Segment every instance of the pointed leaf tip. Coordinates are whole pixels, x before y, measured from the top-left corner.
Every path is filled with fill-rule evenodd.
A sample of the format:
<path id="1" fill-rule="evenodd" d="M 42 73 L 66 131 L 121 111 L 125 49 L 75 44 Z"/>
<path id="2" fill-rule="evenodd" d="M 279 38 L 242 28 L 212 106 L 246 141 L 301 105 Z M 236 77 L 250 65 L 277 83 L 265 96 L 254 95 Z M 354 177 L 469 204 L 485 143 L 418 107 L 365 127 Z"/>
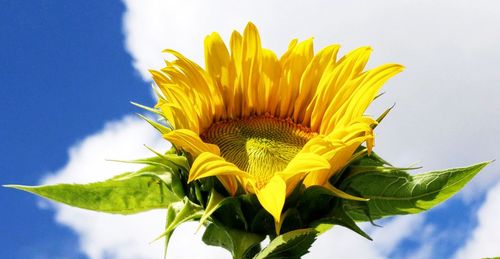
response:
<path id="1" fill-rule="evenodd" d="M 266 247 L 254 257 L 255 259 L 274 258 L 299 258 L 303 255 L 309 252 L 309 249 L 316 238 L 319 232 L 311 227 L 306 229 L 300 229 L 288 232 L 284 234 L 278 236 L 269 243 L 267 247 Z"/>
<path id="2" fill-rule="evenodd" d="M 63 203 L 72 206 L 96 211 L 119 214 L 132 214 L 153 209 L 162 208 L 166 208 L 169 204 L 178 200 L 177 197 L 160 183 L 153 176 L 137 176 L 118 180 L 111 179 L 106 181 L 86 184 L 60 184 L 40 186 L 8 185 L 4 187 L 19 189 L 54 201 Z"/>
<path id="3" fill-rule="evenodd" d="M 374 171 L 357 174 L 346 180 L 345 185 L 347 191 L 361 195 L 370 199 L 367 203 L 367 212 L 361 212 L 356 209 L 346 211 L 354 220 L 361 221 L 367 221 L 393 215 L 410 214 L 422 212 L 431 208 L 443 202 L 453 196 L 459 191 L 480 171 L 492 161 L 487 161 L 470 166 L 458 168 L 434 171 L 415 175 L 411 175 L 403 171 L 398 171 L 382 172 Z M 343 203 L 348 207 L 357 208 L 359 204 L 354 201 L 343 200 Z"/>

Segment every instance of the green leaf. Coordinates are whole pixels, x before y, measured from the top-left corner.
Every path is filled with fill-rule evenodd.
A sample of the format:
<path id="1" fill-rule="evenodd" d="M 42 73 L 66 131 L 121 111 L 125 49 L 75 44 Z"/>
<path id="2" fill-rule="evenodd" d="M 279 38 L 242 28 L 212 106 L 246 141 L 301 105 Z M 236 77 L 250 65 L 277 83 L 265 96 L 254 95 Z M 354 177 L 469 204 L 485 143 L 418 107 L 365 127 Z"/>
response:
<path id="1" fill-rule="evenodd" d="M 254 257 L 255 259 L 286 258 L 299 258 L 303 255 L 309 252 L 308 250 L 317 237 L 318 231 L 312 228 L 308 228 L 306 229 L 301 229 L 292 231 L 278 236 L 270 242 L 268 246 L 266 247 Z"/>
<path id="2" fill-rule="evenodd" d="M 302 213 L 302 217 L 306 219 L 309 222 L 307 226 L 316 229 L 319 233 L 323 233 L 329 229 L 334 225 L 339 225 L 350 229 L 364 237 L 371 240 L 371 238 L 357 226 L 351 217 L 347 214 L 342 206 L 342 199 L 335 196 L 337 195 L 332 195 L 331 190 L 321 186 L 313 186 L 306 189 L 306 190 L 301 198 L 299 208 Z"/>
<path id="3" fill-rule="evenodd" d="M 72 206 L 102 212 L 122 214 L 132 214 L 153 209 L 162 208 L 167 208 L 170 204 L 179 200 L 179 198 L 169 191 L 163 183 L 150 176 L 138 176 L 121 180 L 111 179 L 106 181 L 86 184 L 61 184 L 41 186 L 6 185 L 5 187 L 14 188 L 32 193 L 36 195 Z"/>
<path id="4" fill-rule="evenodd" d="M 402 171 L 393 171 L 385 172 L 373 171 L 356 174 L 346 179 L 342 184 L 341 188 L 352 194 L 371 199 L 363 204 L 359 202 L 344 200 L 343 202 L 348 213 L 354 220 L 361 221 L 365 221 L 394 215 L 418 213 L 429 209 L 446 200 L 456 193 L 482 169 L 491 162 L 485 162 L 467 167 L 436 171 L 415 175 L 410 175 Z"/>
<path id="5" fill-rule="evenodd" d="M 349 229 L 370 240 L 373 239 L 361 229 L 357 226 L 353 219 L 348 215 L 342 207 L 337 207 L 327 216 L 320 219 L 311 223 L 311 227 L 313 227 L 321 233 L 323 233 L 334 225 L 339 225 L 345 227 Z"/>
<path id="6" fill-rule="evenodd" d="M 212 223 L 206 229 L 203 235 L 202 239 L 205 244 L 213 246 L 217 246 L 222 247 L 231 252 L 233 258 L 251 258 L 253 255 L 254 248 L 259 245 L 261 241 L 265 239 L 265 236 L 252 233 L 229 228 L 223 227 L 219 225 Z"/>

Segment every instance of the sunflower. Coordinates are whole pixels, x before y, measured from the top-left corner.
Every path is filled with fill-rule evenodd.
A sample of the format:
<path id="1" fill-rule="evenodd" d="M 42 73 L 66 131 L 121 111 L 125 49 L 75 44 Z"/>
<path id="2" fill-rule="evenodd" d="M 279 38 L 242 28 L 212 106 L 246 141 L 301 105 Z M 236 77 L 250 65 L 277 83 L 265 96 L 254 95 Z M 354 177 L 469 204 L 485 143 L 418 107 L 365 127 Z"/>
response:
<path id="1" fill-rule="evenodd" d="M 312 38 L 301 42 L 295 39 L 291 41 L 286 52 L 279 58 L 271 51 L 262 47 L 258 30 L 252 23 L 248 23 L 242 35 L 236 31 L 232 33 L 228 50 L 218 33 L 213 33 L 204 38 L 205 69 L 174 50 L 164 50 L 175 57 L 172 61 L 166 61 L 166 67 L 158 71 L 150 71 L 158 88 L 158 102 L 156 106 L 171 126 L 171 130 L 164 131 L 163 137 L 180 150 L 189 153 L 193 160 L 189 173 L 188 182 L 215 176 L 231 196 L 243 193 L 255 194 L 263 208 L 273 216 L 278 234 L 285 200 L 299 183 L 308 187 L 318 185 L 328 188 L 333 194 L 346 199 L 364 200 L 341 191 L 330 184 L 328 180 L 343 168 L 362 144 L 366 143 L 366 152 L 370 153 L 374 142 L 373 129 L 378 122 L 363 114 L 385 82 L 404 68 L 399 64 L 388 64 L 363 72 L 371 51 L 371 47 L 360 47 L 337 60 L 340 45 L 331 45 L 314 54 Z"/>

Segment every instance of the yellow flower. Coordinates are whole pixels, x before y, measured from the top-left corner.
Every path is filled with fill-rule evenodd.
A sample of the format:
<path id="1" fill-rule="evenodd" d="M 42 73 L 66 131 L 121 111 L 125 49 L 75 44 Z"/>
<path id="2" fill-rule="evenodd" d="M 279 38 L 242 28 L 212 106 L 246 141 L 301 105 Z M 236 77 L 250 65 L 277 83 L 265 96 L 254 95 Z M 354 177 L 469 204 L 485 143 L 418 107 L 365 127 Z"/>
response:
<path id="1" fill-rule="evenodd" d="M 162 135 L 176 147 L 190 153 L 194 159 L 189 174 L 189 182 L 214 175 L 232 196 L 240 192 L 255 193 L 260 203 L 274 218 L 278 233 L 285 199 L 301 181 L 305 186 L 323 185 L 342 198 L 361 199 L 338 190 L 329 183 L 329 179 L 347 164 L 358 147 L 365 142 L 369 153 L 373 145 L 373 128 L 377 122 L 363 114 L 376 95 L 382 84 L 404 68 L 399 64 L 388 64 L 363 72 L 371 51 L 369 47 L 358 48 L 340 59 L 336 59 L 340 46 L 332 44 L 314 55 L 312 39 L 302 41 L 292 40 L 285 54 L 280 59 L 271 51 L 261 47 L 260 37 L 255 26 L 249 22 L 242 35 L 236 31 L 231 35 L 229 52 L 218 33 L 213 33 L 205 38 L 205 70 L 173 49 L 164 51 L 177 57 L 174 61 L 167 61 L 167 66 L 160 71 L 151 71 L 160 92 L 157 106 L 174 129 Z"/>

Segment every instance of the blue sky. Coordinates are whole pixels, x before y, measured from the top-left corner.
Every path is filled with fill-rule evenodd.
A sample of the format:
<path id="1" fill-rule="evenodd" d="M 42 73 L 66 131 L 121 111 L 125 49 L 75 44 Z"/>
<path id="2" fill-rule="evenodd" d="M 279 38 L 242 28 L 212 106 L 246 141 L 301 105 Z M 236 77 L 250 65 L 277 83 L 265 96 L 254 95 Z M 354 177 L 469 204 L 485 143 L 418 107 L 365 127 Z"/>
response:
<path id="1" fill-rule="evenodd" d="M 150 102 L 149 85 L 140 78 L 131 65 L 130 57 L 123 48 L 123 36 L 121 28 L 121 17 L 125 7 L 119 1 L 75 1 L 70 4 L 64 1 L 32 1 L 29 5 L 21 1 L 3 1 L 0 9 L 1 67 L 0 88 L 2 116 L 0 134 L 1 144 L 1 184 L 14 183 L 38 184 L 43 175 L 62 166 L 68 159 L 68 148 L 83 137 L 100 129 L 106 121 L 137 111 L 128 101 Z M 0 258 L 33 258 L 40 255 L 70 257 L 78 255 L 76 236 L 68 229 L 54 223 L 52 210 L 39 210 L 34 197 L 2 188 L 0 198 L 3 205 Z"/>
<path id="2" fill-rule="evenodd" d="M 202 62 L 202 44 L 204 36 L 212 31 L 220 31 L 225 40 L 233 28 L 241 30 L 247 21 L 253 20 L 262 32 L 263 45 L 282 53 L 291 38 L 314 36 L 318 47 L 341 42 L 345 51 L 362 45 L 373 45 L 374 51 L 371 67 L 387 62 L 399 62 L 407 66 L 406 71 L 390 82 L 385 89 L 387 93 L 370 111 L 375 114 L 396 102 L 396 109 L 378 130 L 376 150 L 397 165 L 405 166 L 417 162 L 428 170 L 465 165 L 500 157 L 498 149 L 500 122 L 499 90 L 500 36 L 495 25 L 500 23 L 500 6 L 492 1 L 479 1 L 473 6 L 464 1 L 401 3 L 363 1 L 338 5 L 325 1 L 313 1 L 306 8 L 294 1 L 268 4 L 258 1 L 231 7 L 228 0 L 211 5 L 204 2 L 146 1 L 127 0 L 123 2 L 79 1 L 69 3 L 62 1 L 34 1 L 28 5 L 17 1 L 6 1 L 0 10 L 0 90 L 2 114 L 0 133 L 0 184 L 17 183 L 33 185 L 43 182 L 71 181 L 78 182 L 102 179 L 127 168 L 104 164 L 105 158 L 131 158 L 143 156 L 142 143 L 160 147 L 165 144 L 147 126 L 132 116 L 137 110 L 129 101 L 153 105 L 146 69 L 160 67 L 163 57 L 160 52 L 164 48 L 177 49 L 198 62 Z M 350 255 L 355 258 L 461 258 L 499 255 L 500 225 L 486 215 L 500 213 L 500 189 L 498 167 L 495 162 L 461 194 L 436 209 L 424 214 L 383 221 L 384 228 L 365 227 L 377 241 L 369 243 L 340 228 L 320 238 L 310 257 L 328 258 L 329 249 L 353 248 Z M 26 193 L 0 188 L 2 210 L 0 258 L 128 258 L 160 258 L 160 246 L 154 246 L 149 253 L 142 251 L 162 226 L 163 213 L 155 212 L 126 219 L 99 215 L 44 202 Z M 193 246 L 202 249 L 201 241 L 194 243 L 189 226 L 172 239 L 172 258 L 189 258 L 189 251 L 182 251 L 181 247 L 193 241 Z M 217 250 L 207 250 L 215 257 L 222 253 Z"/>

